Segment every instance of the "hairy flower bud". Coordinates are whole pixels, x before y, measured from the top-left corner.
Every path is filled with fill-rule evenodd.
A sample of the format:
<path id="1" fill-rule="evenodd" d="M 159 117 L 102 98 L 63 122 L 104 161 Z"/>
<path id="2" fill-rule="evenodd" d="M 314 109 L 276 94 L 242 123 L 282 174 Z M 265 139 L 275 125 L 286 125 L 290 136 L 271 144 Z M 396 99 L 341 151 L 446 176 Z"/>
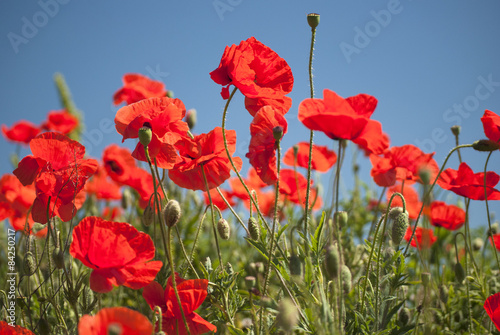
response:
<path id="1" fill-rule="evenodd" d="M 152 131 L 150 127 L 144 126 L 139 129 L 138 134 L 139 140 L 142 145 L 146 147 L 147 146 L 148 146 L 152 139 Z"/>
<path id="2" fill-rule="evenodd" d="M 189 109 L 186 113 L 186 121 L 190 130 L 192 130 L 196 124 L 197 120 L 197 113 L 196 109 Z"/>
<path id="3" fill-rule="evenodd" d="M 398 215 L 397 216 L 392 225 L 391 238 L 394 244 L 395 245 L 399 245 L 402 239 L 405 235 L 409 225 L 409 221 L 408 214 L 407 212 L 403 212 Z"/>
<path id="4" fill-rule="evenodd" d="M 325 264 L 325 269 L 330 279 L 334 280 L 333 279 L 337 278 L 338 275 L 340 259 L 337 245 L 336 245 L 331 244 L 326 247 Z"/>
<path id="5" fill-rule="evenodd" d="M 443 285 L 442 284 L 439 288 L 439 297 L 441 301 L 445 304 L 447 303 L 449 294 L 449 290 L 447 286 Z"/>
<path id="6" fill-rule="evenodd" d="M 341 274 L 343 290 L 345 294 L 347 294 L 351 291 L 352 287 L 352 275 L 350 270 L 346 265 L 342 265 Z"/>
<path id="7" fill-rule="evenodd" d="M 335 219 L 335 223 L 338 225 L 339 229 L 343 229 L 347 224 L 348 220 L 348 213 L 345 211 L 337 211 L 339 212 L 335 212 L 334 217 Z"/>
<path id="8" fill-rule="evenodd" d="M 35 258 L 32 252 L 30 251 L 29 251 L 25 254 L 24 259 L 24 264 L 23 264 L 25 272 L 29 276 L 33 275 L 35 273 L 37 265 L 36 262 Z"/>
<path id="9" fill-rule="evenodd" d="M 307 15 L 307 19 L 309 26 L 313 29 L 314 29 L 319 25 L 320 19 L 320 15 L 316 13 L 311 13 Z"/>
<path id="10" fill-rule="evenodd" d="M 55 248 L 53 251 L 52 255 L 55 265 L 57 269 L 63 269 L 64 267 L 64 256 L 63 251 L 59 248 Z"/>
<path id="11" fill-rule="evenodd" d="M 277 126 L 273 128 L 273 136 L 276 141 L 280 141 L 283 136 L 283 130 L 284 130 L 282 126 Z"/>
<path id="12" fill-rule="evenodd" d="M 404 326 L 407 325 L 410 319 L 410 312 L 408 308 L 403 308 L 399 310 L 398 315 L 398 319 L 400 323 Z"/>
<path id="13" fill-rule="evenodd" d="M 165 223 L 168 227 L 172 227 L 176 225 L 180 219 L 181 215 L 181 210 L 179 202 L 176 200 L 169 200 L 169 201 L 163 210 L 164 220 L 165 218 Z"/>
<path id="14" fill-rule="evenodd" d="M 301 277 L 303 274 L 303 265 L 302 261 L 299 256 L 294 253 L 289 257 L 289 267 L 291 275 Z"/>
<path id="15" fill-rule="evenodd" d="M 230 237 L 230 226 L 226 219 L 221 218 L 218 222 L 217 227 L 218 232 L 220 237 L 224 240 L 228 240 Z"/>
<path id="16" fill-rule="evenodd" d="M 259 240 L 260 236 L 260 228 L 259 224 L 255 218 L 254 217 L 250 217 L 248 221 L 248 229 L 250 236 L 251 239 L 257 241 Z"/>
<path id="17" fill-rule="evenodd" d="M 462 283 L 465 278 L 465 272 L 463 267 L 460 262 L 457 262 L 454 267 L 455 277 L 458 283 Z"/>
<path id="18" fill-rule="evenodd" d="M 458 136 L 460 134 L 461 130 L 461 126 L 457 125 L 455 125 L 450 128 L 452 133 L 453 133 L 454 136 Z"/>
<path id="19" fill-rule="evenodd" d="M 290 298 L 285 298 L 280 301 L 278 308 L 278 315 L 276 321 L 277 325 L 281 328 L 286 332 L 291 332 L 296 325 L 299 319 L 299 315 L 297 309 L 293 303 Z"/>
<path id="20" fill-rule="evenodd" d="M 496 142 L 489 140 L 484 139 L 473 142 L 472 146 L 474 150 L 487 152 L 494 151 L 500 149 L 500 144 Z"/>
<path id="21" fill-rule="evenodd" d="M 484 244 L 483 240 L 479 237 L 478 237 L 474 239 L 472 243 L 472 248 L 474 251 L 478 251 L 482 249 L 484 245 Z"/>
<path id="22" fill-rule="evenodd" d="M 150 226 L 154 221 L 154 216 L 155 214 L 153 208 L 148 204 L 144 210 L 141 219 L 142 224 L 146 227 Z"/>

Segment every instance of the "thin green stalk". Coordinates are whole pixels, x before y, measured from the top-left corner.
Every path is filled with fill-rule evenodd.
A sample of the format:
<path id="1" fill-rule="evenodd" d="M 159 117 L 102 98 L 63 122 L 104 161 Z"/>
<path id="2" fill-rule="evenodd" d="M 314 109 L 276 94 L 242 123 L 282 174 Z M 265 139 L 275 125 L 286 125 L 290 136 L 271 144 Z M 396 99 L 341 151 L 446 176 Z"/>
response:
<path id="1" fill-rule="evenodd" d="M 250 233 L 240 217 L 238 215 L 229 203 L 222 193 L 219 187 L 216 188 L 216 189 L 220 196 L 223 200 L 226 205 L 230 210 L 237 220 L 241 225 L 246 232 L 249 237 Z M 251 212 L 250 215 L 251 217 Z"/>
<path id="2" fill-rule="evenodd" d="M 219 265 L 222 269 L 223 263 L 219 244 L 216 226 L 215 218 L 215 214 L 213 202 L 210 193 L 210 191 L 203 164 L 201 164 L 201 170 L 205 185 L 209 200 L 211 209 L 212 222 L 212 226 L 215 239 L 217 252 L 219 260 Z"/>
<path id="3" fill-rule="evenodd" d="M 488 200 L 486 183 L 487 167 L 490 157 L 493 152 L 490 152 L 486 160 L 484 170 L 484 179 L 483 177 L 484 183 L 484 188 L 486 211 L 487 217 L 489 230 L 489 234 L 491 239 L 491 242 L 493 242 L 493 235 L 491 227 L 491 219 L 490 215 L 489 208 Z M 494 252 L 498 268 L 500 269 L 500 262 L 498 254 L 496 247 L 492 243 L 493 252 Z"/>

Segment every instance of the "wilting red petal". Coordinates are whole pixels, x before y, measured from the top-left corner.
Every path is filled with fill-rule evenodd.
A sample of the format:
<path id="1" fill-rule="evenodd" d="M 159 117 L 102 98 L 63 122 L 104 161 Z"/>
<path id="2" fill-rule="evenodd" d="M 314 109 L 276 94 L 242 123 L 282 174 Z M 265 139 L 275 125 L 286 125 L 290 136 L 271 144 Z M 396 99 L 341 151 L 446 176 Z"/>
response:
<path id="1" fill-rule="evenodd" d="M 497 329 L 498 330 L 500 331 L 500 293 L 497 293 L 487 298 L 484 304 L 484 308 Z"/>
<path id="2" fill-rule="evenodd" d="M 5 138 L 11 141 L 18 142 L 23 144 L 27 144 L 40 133 L 40 128 L 28 121 L 23 120 L 16 123 L 9 129 L 6 125 L 2 125 L 2 132 Z"/>
<path id="3" fill-rule="evenodd" d="M 147 317 L 136 311 L 123 307 L 102 308 L 95 316 L 85 315 L 80 319 L 78 326 L 78 335 L 106 335 L 110 334 L 110 329 L 116 329 L 125 335 L 149 335 L 153 333 L 153 326 Z"/>
<path id="4" fill-rule="evenodd" d="M 337 160 L 337 156 L 334 151 L 328 149 L 328 147 L 315 145 L 313 143 L 313 149 L 311 165 L 312 169 L 321 172 L 326 172 L 334 165 Z M 310 147 L 308 142 L 301 142 L 297 144 L 298 148 L 297 155 L 297 166 L 305 168 L 308 168 L 309 152 Z M 283 159 L 283 162 L 288 165 L 293 166 L 295 165 L 294 158 L 294 147 L 288 149 Z"/>

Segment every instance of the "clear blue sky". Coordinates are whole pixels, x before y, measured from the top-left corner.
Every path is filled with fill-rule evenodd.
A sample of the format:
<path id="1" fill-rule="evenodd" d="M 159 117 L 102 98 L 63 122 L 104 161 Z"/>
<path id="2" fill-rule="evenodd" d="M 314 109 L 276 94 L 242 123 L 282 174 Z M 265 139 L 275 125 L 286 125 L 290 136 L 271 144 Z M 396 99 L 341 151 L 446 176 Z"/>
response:
<path id="1" fill-rule="evenodd" d="M 314 67 L 316 96 L 320 98 L 325 87 L 346 97 L 360 93 L 370 93 L 380 101 L 372 118 L 380 121 L 391 139 L 391 145 L 416 144 L 427 152 L 436 151 L 435 159 L 440 165 L 455 142 L 448 128 L 456 123 L 462 126 L 461 143 L 469 143 L 484 136 L 480 119 L 486 108 L 500 114 L 500 22 L 498 18 L 500 3 L 494 0 L 476 1 L 462 0 L 432 1 L 422 0 L 332 1 L 264 0 L 110 1 L 43 0 L 39 1 L 3 0 L 0 4 L 0 86 L 2 123 L 9 126 L 23 118 L 39 124 L 49 111 L 61 108 L 52 79 L 54 72 L 63 73 L 70 87 L 76 104 L 85 114 L 86 133 L 84 143 L 90 156 L 100 158 L 104 146 L 122 141 L 114 129 L 100 127 L 114 118 L 117 108 L 112 105 L 112 94 L 120 87 L 123 73 L 138 72 L 163 81 L 188 108 L 197 108 L 198 115 L 197 133 L 207 132 L 220 124 L 224 102 L 219 95 L 221 87 L 210 80 L 209 73 L 218 66 L 224 47 L 253 36 L 274 50 L 290 64 L 294 75 L 293 105 L 288 115 L 289 133 L 284 137 L 283 149 L 308 139 L 308 132 L 296 118 L 299 102 L 309 95 L 307 67 L 310 29 L 306 22 L 306 13 L 316 12 L 321 15 L 315 51 Z M 230 105 L 227 128 L 236 129 L 238 138 L 237 153 L 243 160 L 248 147 L 250 115 L 244 109 L 241 96 Z M 462 156 L 476 172 L 483 168 L 486 154 L 466 150 Z M 12 171 L 7 157 L 16 147 L 1 138 L 0 152 L 4 158 L 0 163 L 0 174 Z M 480 202 L 473 207 L 474 224 L 484 224 L 484 204 Z M 490 161 L 488 169 L 500 174 L 500 151 Z M 369 181 L 370 162 L 361 156 L 361 174 Z M 321 134 L 316 134 L 316 143 L 332 146 L 331 141 Z M 491 208 L 500 216 L 500 204 L 491 202 Z M 454 155 L 448 167 L 458 168 L 458 160 Z M 345 178 L 345 188 L 350 189 L 350 179 Z M 331 181 L 330 176 L 324 176 L 324 183 Z M 133 148 L 133 142 L 124 144 Z M 30 151 L 24 148 L 22 156 Z"/>

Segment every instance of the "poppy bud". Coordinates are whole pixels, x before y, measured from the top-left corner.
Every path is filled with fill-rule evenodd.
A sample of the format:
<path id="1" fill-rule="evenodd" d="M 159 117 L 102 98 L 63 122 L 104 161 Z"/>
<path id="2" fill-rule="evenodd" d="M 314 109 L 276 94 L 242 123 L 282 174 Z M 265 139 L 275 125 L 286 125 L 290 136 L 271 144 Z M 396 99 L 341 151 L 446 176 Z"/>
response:
<path id="1" fill-rule="evenodd" d="M 190 130 L 192 130 L 194 127 L 196 123 L 197 119 L 197 113 L 196 109 L 191 109 L 187 111 L 186 116 L 186 121 Z"/>
<path id="2" fill-rule="evenodd" d="M 59 248 L 55 248 L 53 251 L 52 255 L 56 268 L 61 269 L 65 268 L 64 267 L 64 256 L 63 251 Z"/>
<path id="3" fill-rule="evenodd" d="M 455 125 L 450 128 L 452 133 L 453 133 L 454 136 L 458 136 L 460 134 L 461 130 L 461 126 L 457 125 Z"/>
<path id="4" fill-rule="evenodd" d="M 220 236 L 223 240 L 228 240 L 230 237 L 230 228 L 229 224 L 226 219 L 221 218 L 218 222 L 217 227 L 218 232 Z"/>
<path id="5" fill-rule="evenodd" d="M 351 290 L 352 288 L 352 275 L 350 270 L 346 265 L 342 265 L 341 273 L 342 283 L 344 293 L 348 294 Z"/>
<path id="6" fill-rule="evenodd" d="M 331 244 L 326 247 L 325 264 L 325 269 L 330 279 L 334 279 L 337 278 L 339 269 L 339 265 L 340 261 L 338 249 L 336 245 Z"/>
<path id="7" fill-rule="evenodd" d="M 430 184 L 431 174 L 430 170 L 427 168 L 423 167 L 418 170 L 418 173 L 421 180 L 424 185 L 428 185 Z"/>
<path id="8" fill-rule="evenodd" d="M 210 257 L 206 257 L 204 267 L 205 265 L 206 270 L 209 272 L 211 272 L 213 270 L 212 263 Z"/>
<path id="9" fill-rule="evenodd" d="M 152 132 L 151 128 L 144 126 L 139 129 L 138 134 L 140 143 L 144 146 L 148 146 L 151 141 L 152 137 Z"/>
<path id="10" fill-rule="evenodd" d="M 110 323 L 107 328 L 107 334 L 110 335 L 121 335 L 125 332 L 123 332 L 123 327 L 118 323 Z"/>
<path id="11" fill-rule="evenodd" d="M 121 201 L 121 205 L 123 209 L 127 209 L 127 208 L 131 207 L 133 201 L 131 192 L 129 188 L 125 188 L 123 191 Z"/>
<path id="12" fill-rule="evenodd" d="M 150 226 L 154 221 L 154 215 L 155 215 L 154 211 L 150 205 L 148 204 L 144 210 L 141 220 L 142 224 L 146 227 Z"/>
<path id="13" fill-rule="evenodd" d="M 341 229 L 346 226 L 348 219 L 348 213 L 344 211 L 339 211 L 334 214 L 336 224 L 338 225 L 339 229 Z"/>
<path id="14" fill-rule="evenodd" d="M 174 98 L 174 92 L 171 90 L 167 90 L 166 96 L 169 98 Z"/>
<path id="15" fill-rule="evenodd" d="M 164 208 L 163 213 L 165 220 L 165 222 L 168 227 L 172 227 L 176 225 L 180 219 L 181 215 L 181 210 L 179 202 L 176 200 L 170 200 Z"/>
<path id="16" fill-rule="evenodd" d="M 479 238 L 475 238 L 472 243 L 472 247 L 474 251 L 478 251 L 481 250 L 484 244 L 482 239 L 478 237 Z"/>
<path id="17" fill-rule="evenodd" d="M 410 319 L 410 312 L 408 308 L 403 308 L 399 310 L 398 317 L 399 322 L 404 326 L 407 325 Z"/>
<path id="18" fill-rule="evenodd" d="M 395 245 L 399 245 L 406 232 L 408 228 L 409 222 L 408 213 L 406 212 L 402 212 L 397 216 L 392 225 L 391 238 L 394 244 Z"/>
<path id="19" fill-rule="evenodd" d="M 276 141 L 280 141 L 283 136 L 283 127 L 281 126 L 277 126 L 273 128 L 273 134 L 274 138 Z"/>
<path id="20" fill-rule="evenodd" d="M 319 25 L 320 19 L 320 15 L 316 13 L 311 13 L 307 15 L 307 19 L 309 26 L 313 29 L 314 29 Z"/>
<path id="21" fill-rule="evenodd" d="M 447 303 L 449 294 L 449 290 L 446 285 L 441 285 L 439 288 L 439 297 L 441 301 L 445 304 Z"/>
<path id="22" fill-rule="evenodd" d="M 264 271 L 264 264 L 261 262 L 253 262 L 251 263 L 250 264 L 250 268 L 258 274 L 259 273 L 263 273 Z"/>
<path id="23" fill-rule="evenodd" d="M 26 240 L 26 250 L 27 252 L 32 250 L 32 246 L 34 242 L 35 244 L 35 236 L 31 235 L 29 235 L 29 236 Z"/>
<path id="24" fill-rule="evenodd" d="M 46 319 L 45 318 L 41 318 L 38 323 L 38 327 L 39 333 L 41 335 L 48 335 L 52 334 L 51 331 L 50 325 Z"/>
<path id="25" fill-rule="evenodd" d="M 489 140 L 482 139 L 484 140 L 480 140 L 473 142 L 472 146 L 474 150 L 486 152 L 494 151 L 500 149 L 500 144 L 496 142 Z"/>
<path id="26" fill-rule="evenodd" d="M 36 270 L 36 261 L 34 256 L 31 251 L 28 251 L 25 256 L 24 259 L 24 269 L 27 275 L 30 276 L 34 274 Z"/>
<path id="27" fill-rule="evenodd" d="M 245 276 L 245 281 L 246 287 L 249 291 L 253 288 L 255 287 L 256 282 L 256 278 L 253 276 L 247 276 L 246 278 Z"/>
<path id="28" fill-rule="evenodd" d="M 285 298 L 280 301 L 278 308 L 278 315 L 276 321 L 277 325 L 281 328 L 286 332 L 291 332 L 296 325 L 299 319 L 298 311 L 293 303 L 290 298 Z"/>
<path id="29" fill-rule="evenodd" d="M 303 265 L 301 260 L 299 256 L 293 253 L 290 257 L 289 260 L 289 267 L 291 275 L 298 276 L 300 276 L 301 277 L 303 273 Z"/>
<path id="30" fill-rule="evenodd" d="M 498 233 L 499 229 L 499 223 L 497 222 L 493 222 L 495 223 L 491 224 L 491 232 L 489 228 L 487 234 L 489 237 L 491 233 L 493 235 L 494 235 Z"/>
<path id="31" fill-rule="evenodd" d="M 458 283 L 462 283 L 465 278 L 465 272 L 463 267 L 460 262 L 457 262 L 454 267 L 455 277 Z"/>
<path id="32" fill-rule="evenodd" d="M 294 145 L 293 147 L 293 151 L 294 157 L 297 157 L 298 155 L 299 147 L 298 145 Z"/>
<path id="33" fill-rule="evenodd" d="M 248 221 L 248 230 L 250 234 L 250 238 L 253 240 L 258 241 L 260 237 L 260 229 L 259 225 L 257 221 L 254 217 L 250 217 Z"/>
<path id="34" fill-rule="evenodd" d="M 427 272 L 425 272 L 421 274 L 421 280 L 424 287 L 428 287 L 430 283 L 431 278 L 431 274 Z"/>
<path id="35" fill-rule="evenodd" d="M 400 213 L 401 214 L 403 212 L 403 208 L 401 207 L 392 207 L 389 212 L 389 218 L 393 219 L 391 220 L 396 220 L 396 219 Z"/>

